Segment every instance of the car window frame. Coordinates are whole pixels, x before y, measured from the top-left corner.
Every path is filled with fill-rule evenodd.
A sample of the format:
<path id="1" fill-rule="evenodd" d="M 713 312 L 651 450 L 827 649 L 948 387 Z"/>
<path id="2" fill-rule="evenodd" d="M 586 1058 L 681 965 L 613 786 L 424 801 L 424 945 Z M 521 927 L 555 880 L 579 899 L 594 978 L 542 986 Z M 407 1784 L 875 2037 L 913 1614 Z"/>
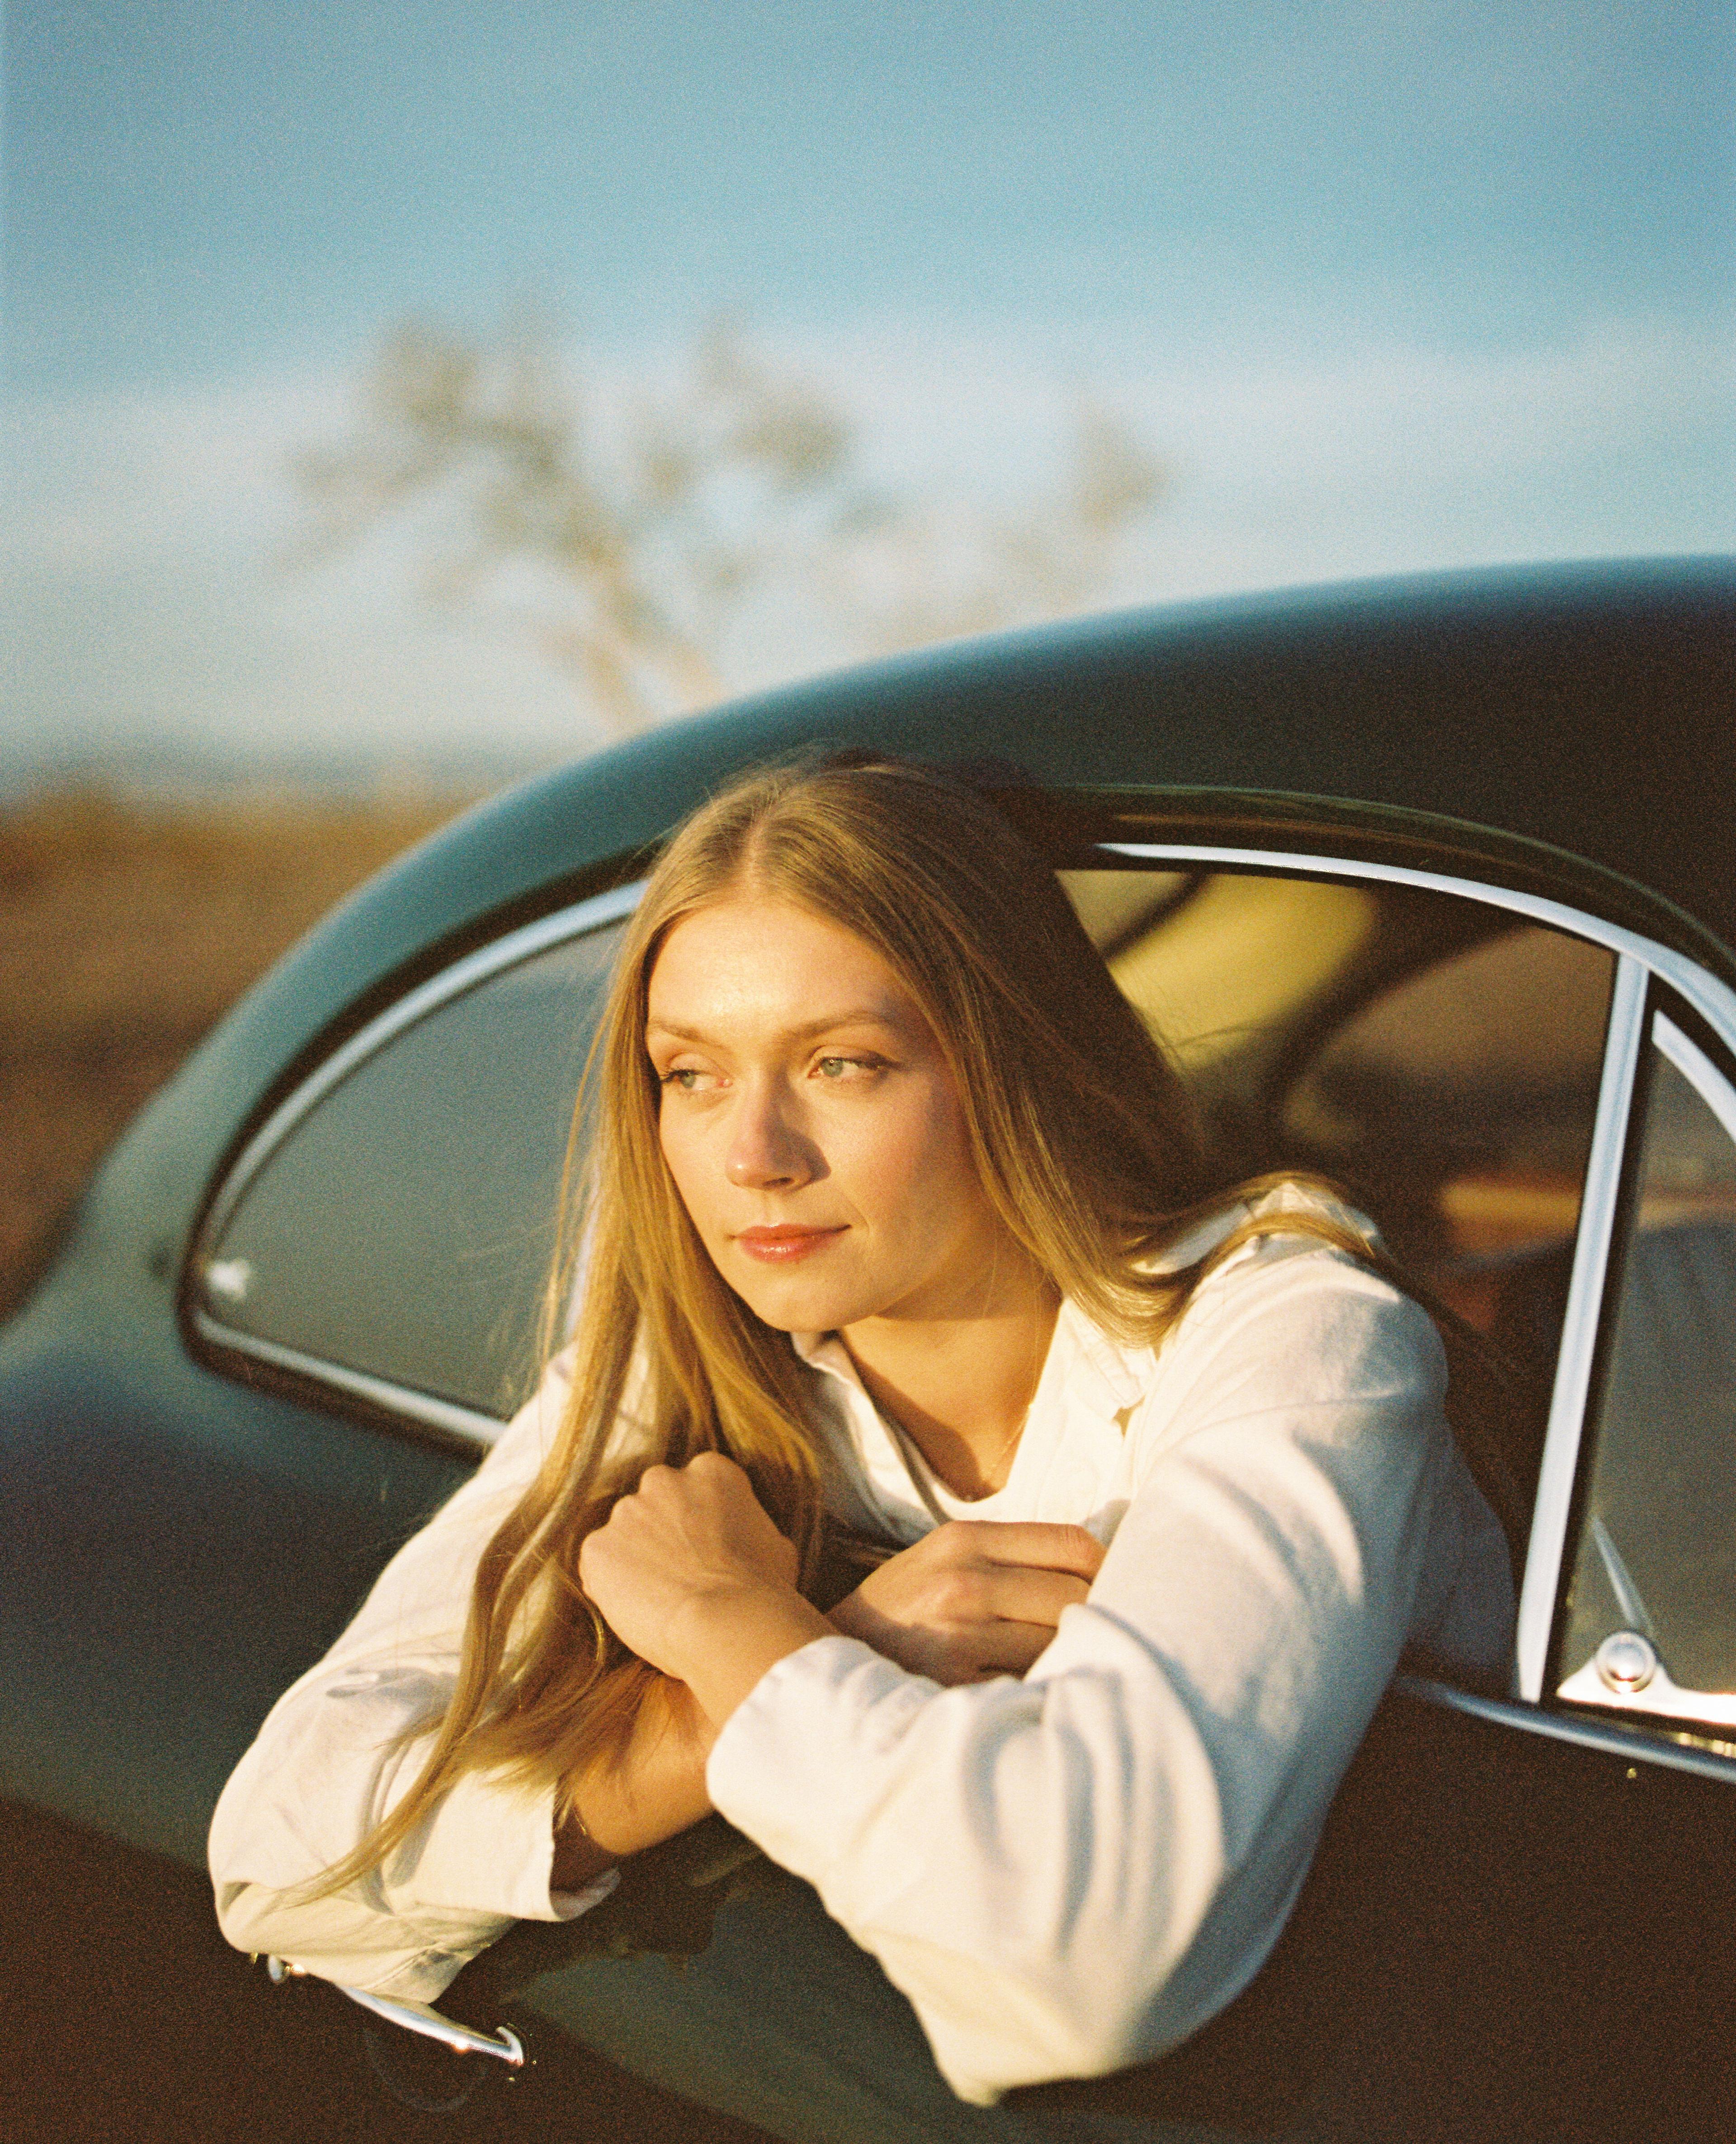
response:
<path id="1" fill-rule="evenodd" d="M 1639 1234 L 1638 1212 L 1650 1113 L 1650 1084 L 1640 1065 L 1649 1052 L 1671 1064 L 1736 1148 L 1736 1047 L 1715 1036 L 1724 1065 L 1684 1030 L 1667 985 L 1649 975 L 1639 1008 L 1628 1120 L 1616 1159 L 1619 1188 L 1599 1323 L 1594 1339 L 1595 1363 L 1585 1411 L 1586 1430 L 1598 1415 L 1614 1348 L 1626 1283 L 1625 1267 Z M 1570 1576 L 1565 1546 L 1557 1614 L 1545 1656 L 1545 1690 L 1550 1700 L 1575 1705 L 1591 1704 L 1631 1719 L 1636 1725 L 1664 1734 L 1686 1732 L 1736 1757 L 1736 1740 L 1729 1724 L 1695 1714 L 1690 1703 L 1674 1711 L 1600 1686 L 1595 1698 L 1582 1690 L 1566 1695 L 1564 1655 L 1569 1619 L 1565 1595 Z M 1595 1450 L 1583 1453 L 1573 1487 L 1566 1542 L 1582 1556 L 1586 1510 L 1596 1455 Z M 1657 1682 L 1685 1700 L 1721 1693 L 1674 1685 L 1660 1666 Z"/>
<path id="2" fill-rule="evenodd" d="M 1608 1300 L 1625 1156 L 1634 1133 L 1634 1105 L 1638 1064 L 1652 1020 L 1654 980 L 1668 987 L 1736 1056 L 1736 991 L 1677 949 L 1550 896 L 1455 873 L 1302 850 L 1211 842 L 1106 839 L 1079 845 L 1071 867 L 1203 869 L 1406 886 L 1491 906 L 1601 946 L 1616 957 L 1599 1095 L 1520 1600 L 1513 1687 L 1509 1699 L 1494 1698 L 1416 1675 L 1400 1678 L 1411 1694 L 1594 1747 L 1731 1778 L 1736 1761 L 1639 1725 L 1632 1728 L 1554 1709 L 1546 1680 L 1559 1620 L 1568 1543 Z M 404 1030 L 498 973 L 554 946 L 622 920 L 637 905 L 645 881 L 637 879 L 548 914 L 472 951 L 384 1010 L 311 1071 L 253 1134 L 220 1183 L 200 1234 L 200 1248 L 211 1245 L 270 1155 L 331 1089 Z M 191 1321 L 201 1340 L 221 1355 L 240 1355 L 451 1439 L 479 1459 L 503 1432 L 503 1422 L 429 1393 L 235 1331 L 211 1313 L 196 1284 L 202 1262 L 196 1248 Z"/>

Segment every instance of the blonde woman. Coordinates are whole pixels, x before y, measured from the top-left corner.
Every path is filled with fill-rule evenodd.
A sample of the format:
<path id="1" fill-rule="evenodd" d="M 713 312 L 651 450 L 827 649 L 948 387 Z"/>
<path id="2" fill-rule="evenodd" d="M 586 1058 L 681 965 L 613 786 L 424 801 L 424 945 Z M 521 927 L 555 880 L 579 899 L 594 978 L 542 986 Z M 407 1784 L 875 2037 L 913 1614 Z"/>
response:
<path id="1" fill-rule="evenodd" d="M 578 1960 L 537 1998 L 603 2052 L 786 2136 L 1163 2135 L 1136 2116 L 995 2104 L 1011 2088 L 1152 2062 L 1229 2003 L 1268 1955 L 1298 1892 L 1335 1789 L 1406 1645 L 1476 1675 L 1502 1673 L 1513 1611 L 1504 1536 L 1446 1422 L 1443 1342 L 1352 1213 L 1318 1186 L 1213 1186 L 1181 1085 L 1079 929 L 1051 872 L 969 787 L 915 767 L 883 762 L 777 770 L 737 782 L 675 835 L 624 943 L 597 1049 L 574 1238 L 586 1246 L 577 1335 L 474 1478 L 395 1560 L 333 1652 L 280 1700 L 225 1792 L 211 1834 L 219 1913 L 229 1939 L 350 1985 L 426 2001 L 516 1919 L 572 1920 L 606 1895 L 623 1862 L 717 1810 L 789 1876 L 722 1909 L 710 1947 L 678 1975 L 658 1960 Z M 867 1574 L 839 1600 L 823 1576 L 829 1548 L 857 1546 Z"/>

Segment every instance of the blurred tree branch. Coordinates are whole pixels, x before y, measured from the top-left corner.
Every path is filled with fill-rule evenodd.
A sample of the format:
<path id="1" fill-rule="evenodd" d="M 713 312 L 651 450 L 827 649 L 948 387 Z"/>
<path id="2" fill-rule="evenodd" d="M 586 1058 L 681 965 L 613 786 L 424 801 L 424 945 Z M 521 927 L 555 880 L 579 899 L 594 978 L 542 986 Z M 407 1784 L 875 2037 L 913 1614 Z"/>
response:
<path id="1" fill-rule="evenodd" d="M 835 398 L 811 382 L 778 372 L 725 320 L 698 336 L 674 377 L 614 395 L 566 370 L 546 329 L 523 318 L 482 337 L 407 321 L 386 340 L 366 384 L 359 422 L 348 436 L 300 454 L 294 473 L 310 512 L 295 555 L 315 563 L 394 530 L 419 558 L 429 591 L 449 606 L 503 609 L 529 626 L 552 658 L 579 674 L 606 727 L 620 734 L 723 697 L 730 634 L 753 603 L 804 606 L 854 653 L 870 653 L 1079 608 L 1105 591 L 1128 532 L 1163 494 L 1167 474 L 1114 416 L 1094 404 L 1081 408 L 1060 484 L 1019 512 L 996 511 L 962 499 L 890 499 L 869 489 L 856 472 L 857 429 Z"/>

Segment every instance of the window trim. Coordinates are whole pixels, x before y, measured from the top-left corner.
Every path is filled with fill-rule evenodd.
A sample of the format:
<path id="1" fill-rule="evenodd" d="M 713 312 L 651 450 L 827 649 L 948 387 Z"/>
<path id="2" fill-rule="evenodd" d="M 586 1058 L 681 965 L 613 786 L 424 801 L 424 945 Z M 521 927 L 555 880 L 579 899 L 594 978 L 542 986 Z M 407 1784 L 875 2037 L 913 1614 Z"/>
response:
<path id="1" fill-rule="evenodd" d="M 1563 1588 L 1557 1584 L 1555 1625 L 1550 1630 L 1545 1662 L 1555 1662 L 1550 1696 L 1576 1709 L 1590 1704 L 1623 1715 L 1641 1730 L 1697 1734 L 1736 1757 L 1736 1720 L 1705 1709 L 1707 1704 L 1728 1709 L 1733 1701 L 1727 1692 L 1676 1685 L 1661 1663 L 1644 1692 L 1624 1693 L 1606 1688 L 1596 1678 L 1590 1663 L 1563 1681 L 1555 1646 L 1566 1612 Z M 1651 992 L 1642 1010 L 1639 1042 L 1642 1053 L 1649 1045 L 1682 1076 L 1730 1141 L 1736 1147 L 1736 1087 L 1702 1048 L 1682 1030 Z M 1644 1108 L 1635 1116 L 1631 1099 L 1629 1159 L 1637 1170 L 1647 1127 Z M 1655 1635 L 1642 1607 L 1622 1602 L 1623 1611 L 1648 1639 Z M 1610 1293 L 1610 1338 L 1620 1298 L 1619 1283 Z M 1637 1215 L 1625 1223 L 1637 1232 Z M 1679 1705 L 1659 1701 L 1679 1698 Z"/>
<path id="2" fill-rule="evenodd" d="M 245 1356 L 267 1367 L 354 1397 L 390 1417 L 410 1417 L 420 1425 L 458 1439 L 464 1448 L 479 1458 L 498 1441 L 508 1421 L 429 1392 L 226 1326 L 196 1303 L 192 1320 L 201 1337 L 216 1348 Z"/>
<path id="3" fill-rule="evenodd" d="M 1556 1712 L 1512 1699 L 1494 1698 L 1443 1682 L 1435 1676 L 1402 1672 L 1394 1678 L 1394 1688 L 1405 1695 L 1439 1708 L 1525 1731 L 1615 1759 L 1631 1767 L 1639 1762 L 1718 1780 L 1728 1785 L 1736 1779 L 1736 1757 L 1732 1746 L 1709 1732 L 1694 1742 L 1663 1739 L 1682 1730 L 1683 1722 L 1632 1724 L 1580 1712 Z"/>
<path id="4" fill-rule="evenodd" d="M 1612 994 L 1599 1099 L 1582 1194 L 1579 1225 L 1520 1603 L 1515 1640 L 1515 1694 L 1523 1702 L 1540 1702 L 1559 1600 L 1568 1529 L 1581 1450 L 1644 1033 L 1649 976 L 1641 961 L 1624 954 L 1619 956 Z"/>
<path id="5" fill-rule="evenodd" d="M 1695 1089 L 1732 1142 L 1736 1146 L 1736 1088 L 1708 1055 L 1660 1007 L 1654 1013 L 1651 1039 L 1659 1051 Z"/>
<path id="6" fill-rule="evenodd" d="M 1116 841 L 1094 844 L 1095 854 L 1173 864 L 1189 863 L 1287 876 L 1312 876 L 1389 882 L 1451 894 L 1512 911 L 1631 956 L 1665 982 L 1704 1020 L 1726 1046 L 1736 1050 L 1736 991 L 1674 949 L 1560 901 L 1486 881 L 1405 866 L 1301 852 L 1189 843 L 1130 842 Z"/>
<path id="7" fill-rule="evenodd" d="M 244 1147 L 221 1184 L 201 1228 L 195 1269 L 201 1268 L 205 1249 L 219 1237 L 261 1168 L 300 1122 L 338 1085 L 398 1035 L 496 975 L 553 948 L 630 915 L 642 894 L 644 881 L 638 881 L 553 912 L 476 950 L 394 1002 L 324 1060 L 268 1118 Z"/>

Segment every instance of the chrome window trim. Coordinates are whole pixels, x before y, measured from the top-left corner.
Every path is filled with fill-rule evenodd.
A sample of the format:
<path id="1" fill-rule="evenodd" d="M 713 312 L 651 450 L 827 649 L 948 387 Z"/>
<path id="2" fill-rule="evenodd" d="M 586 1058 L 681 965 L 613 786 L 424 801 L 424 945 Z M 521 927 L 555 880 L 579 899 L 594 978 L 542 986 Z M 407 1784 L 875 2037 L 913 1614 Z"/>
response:
<path id="1" fill-rule="evenodd" d="M 1597 1109 L 1582 1193 L 1580 1214 L 1518 1613 L 1515 1643 L 1515 1691 L 1520 1699 L 1536 1703 L 1541 1697 L 1591 1377 L 1636 1074 L 1641 1050 L 1649 975 L 1644 963 L 1624 954 L 1617 960 Z"/>
<path id="2" fill-rule="evenodd" d="M 1546 897 L 1522 892 L 1494 883 L 1381 863 L 1354 861 L 1312 854 L 1187 844 L 1109 842 L 1097 845 L 1097 853 L 1173 864 L 1191 863 L 1375 881 L 1446 892 L 1520 914 L 1639 960 L 1674 989 L 1708 1024 L 1725 1045 L 1736 1050 L 1736 992 L 1674 949 Z"/>
<path id="3" fill-rule="evenodd" d="M 1695 1089 L 1731 1140 L 1736 1145 L 1736 1089 L 1698 1045 L 1659 1010 L 1654 1017 L 1652 1037 L 1658 1050 Z"/>
<path id="4" fill-rule="evenodd" d="M 487 1415 L 429 1393 L 286 1346 L 241 1332 L 221 1323 L 201 1307 L 194 1307 L 192 1323 L 201 1338 L 228 1352 L 241 1354 L 274 1368 L 287 1371 L 369 1402 L 394 1415 L 403 1416 L 456 1437 L 481 1454 L 491 1447 L 505 1429 L 507 1418 Z"/>
<path id="5" fill-rule="evenodd" d="M 201 1252 L 219 1237 L 261 1167 L 295 1126 L 334 1089 L 394 1036 L 498 973 L 632 913 L 643 891 L 643 881 L 614 889 L 551 914 L 484 945 L 411 991 L 356 1032 L 307 1077 L 267 1119 L 231 1165 L 201 1231 Z"/>
<path id="6" fill-rule="evenodd" d="M 195 1286 L 201 1286 L 206 1258 L 261 1169 L 291 1132 L 327 1095 L 394 1037 L 494 976 L 553 948 L 622 920 L 637 906 L 645 883 L 641 880 L 558 910 L 465 955 L 393 1004 L 324 1060 L 265 1120 L 240 1154 L 218 1191 L 201 1230 L 193 1263 Z M 190 1319 L 196 1333 L 210 1345 L 368 1402 L 384 1411 L 455 1438 L 480 1456 L 498 1439 L 507 1421 L 399 1382 L 238 1330 L 216 1317 L 196 1295 Z"/>
<path id="7" fill-rule="evenodd" d="M 1654 1671 L 1641 1689 L 1624 1691 L 1605 1685 L 1590 1660 L 1555 1689 L 1555 1696 L 1569 1705 L 1600 1705 L 1654 1725 L 1677 1722 L 1699 1726 L 1709 1731 L 1736 1726 L 1736 1699 L 1722 1691 L 1704 1691 L 1677 1685 L 1654 1653 Z M 1674 1065 L 1708 1108 L 1733 1144 L 1736 1146 L 1736 1089 L 1706 1055 L 1661 1009 L 1654 1010 L 1649 1025 L 1650 1040 L 1659 1054 Z M 1651 1620 L 1600 1519 L 1591 1521 L 1619 1607 L 1631 1630 L 1650 1640 L 1657 1638 Z M 1550 1627 L 1545 1623 L 1545 1648 Z"/>
<path id="8" fill-rule="evenodd" d="M 1515 1700 L 1490 1698 L 1425 1676 L 1403 1672 L 1394 1679 L 1396 1690 L 1426 1703 L 1625 1760 L 1631 1765 L 1641 1763 L 1714 1779 L 1728 1785 L 1736 1782 L 1736 1745 L 1729 1745 L 1731 1754 L 1665 1739 L 1654 1727 L 1646 1730 L 1548 1710 Z"/>

